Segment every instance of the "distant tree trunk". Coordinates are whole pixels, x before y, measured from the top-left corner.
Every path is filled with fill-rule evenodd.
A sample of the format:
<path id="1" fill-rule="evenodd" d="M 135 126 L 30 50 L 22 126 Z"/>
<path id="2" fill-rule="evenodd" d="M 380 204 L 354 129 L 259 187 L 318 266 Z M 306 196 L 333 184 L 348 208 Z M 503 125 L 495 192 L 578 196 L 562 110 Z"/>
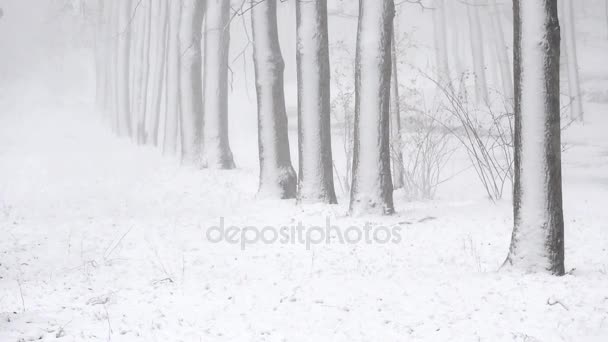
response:
<path id="1" fill-rule="evenodd" d="M 108 8 L 108 40 L 109 62 L 107 66 L 107 71 L 108 81 L 106 85 L 107 101 L 106 105 L 107 111 L 107 118 L 113 133 L 118 134 L 118 59 L 118 41 L 120 38 L 120 29 L 118 21 L 119 1 L 115 0 L 110 0 Z"/>
<path id="2" fill-rule="evenodd" d="M 510 250 L 505 264 L 529 272 L 549 272 L 556 275 L 564 275 L 564 227 L 562 207 L 560 118 L 559 68 L 560 52 L 560 31 L 557 13 L 557 0 L 514 0 L 514 38 L 515 106 L 515 155 L 514 212 L 514 226 Z"/>
<path id="3" fill-rule="evenodd" d="M 394 213 L 393 200 L 393 188 L 390 165 L 390 146 L 389 137 L 391 69 L 391 40 L 393 27 L 394 7 L 393 0 L 360 0 L 357 39 L 355 85 L 356 99 L 353 168 L 353 180 L 351 189 L 350 210 L 351 215 L 372 214 L 390 214 Z"/>
<path id="4" fill-rule="evenodd" d="M 130 92 L 129 88 L 130 84 L 130 61 L 131 25 L 131 0 L 121 0 L 117 2 L 118 31 L 117 58 L 117 77 L 116 81 L 117 97 L 117 134 L 122 137 L 127 137 L 132 136 L 130 104 Z"/>
<path id="5" fill-rule="evenodd" d="M 491 17 L 493 28 L 495 47 L 499 65 L 504 95 L 506 99 L 513 100 L 513 79 L 508 54 L 508 49 L 505 40 L 504 32 L 500 14 L 500 10 L 496 1 L 497 0 L 490 0 L 491 8 L 490 10 L 492 14 Z"/>
<path id="6" fill-rule="evenodd" d="M 138 85 L 136 99 L 136 109 L 134 118 L 136 123 L 136 139 L 138 144 L 144 144 L 146 139 L 145 132 L 145 124 L 147 112 L 146 113 L 147 107 L 148 87 L 150 70 L 150 56 L 151 34 L 151 27 L 152 5 L 151 0 L 147 0 L 145 4 L 142 2 L 140 10 L 142 11 L 141 26 L 139 34 L 141 42 L 139 47 L 141 52 L 139 58 L 139 67 L 137 70 L 137 74 L 138 78 L 137 83 Z"/>
<path id="7" fill-rule="evenodd" d="M 391 156 L 392 168 L 393 173 L 392 177 L 394 189 L 399 189 L 404 187 L 404 169 L 402 151 L 402 142 L 401 129 L 399 87 L 398 76 L 397 59 L 395 35 L 393 31 L 391 49 L 392 71 L 390 97 L 391 104 L 390 111 Z"/>
<path id="8" fill-rule="evenodd" d="M 434 0 L 433 9 L 434 42 L 436 55 L 436 65 L 437 81 L 448 88 L 452 88 L 447 47 L 447 34 L 446 25 L 445 4 L 445 0 Z"/>
<path id="9" fill-rule="evenodd" d="M 330 98 L 330 77 L 327 14 L 327 0 L 296 0 L 297 46 L 298 112 L 299 176 L 297 198 L 299 202 L 311 203 L 316 202 L 337 203 L 334 186 L 331 141 Z"/>
<path id="10" fill-rule="evenodd" d="M 291 163 L 283 79 L 284 63 L 279 44 L 276 9 L 276 0 L 270 0 L 260 3 L 255 0 L 251 0 L 252 12 L 252 22 L 254 57 L 258 111 L 258 138 L 260 170 L 258 195 L 284 199 L 296 197 L 297 177 Z"/>
<path id="11" fill-rule="evenodd" d="M 230 2 L 222 0 L 207 0 L 207 16 L 205 28 L 204 87 L 204 122 L 203 167 L 218 169 L 234 169 L 235 165 L 229 142 L 228 123 L 228 64 L 230 40 Z"/>
<path id="12" fill-rule="evenodd" d="M 105 6 L 103 0 L 97 0 L 95 3 L 95 24 L 93 44 L 94 44 L 95 60 L 96 84 L 96 105 L 99 111 L 103 113 L 105 100 L 105 81 L 106 83 L 105 63 L 107 65 L 105 43 L 106 39 L 104 31 L 106 18 L 105 13 Z"/>
<path id="13" fill-rule="evenodd" d="M 160 115 L 160 110 L 163 88 L 166 59 L 167 28 L 168 22 L 168 1 L 164 0 L 154 0 L 152 18 L 153 20 L 151 34 L 152 38 L 151 43 L 151 81 L 149 82 L 146 123 L 146 143 L 151 143 L 156 146 L 158 142 Z"/>
<path id="14" fill-rule="evenodd" d="M 182 8 L 179 38 L 180 44 L 181 66 L 180 70 L 181 122 L 182 162 L 197 166 L 201 166 L 201 154 L 203 115 L 201 42 L 202 26 L 205 11 L 204 0 L 182 0 Z"/>
<path id="15" fill-rule="evenodd" d="M 563 10 L 562 9 L 563 16 L 563 23 L 566 53 L 565 52 L 567 66 L 568 86 L 570 102 L 570 109 L 571 119 L 577 121 L 582 122 L 584 118 L 584 115 L 582 99 L 582 94 L 580 86 L 576 40 L 574 8 L 572 0 L 562 0 Z"/>
<path id="16" fill-rule="evenodd" d="M 478 4 L 475 1 L 471 4 L 466 4 L 470 33 L 472 48 L 473 61 L 474 65 L 476 96 L 478 103 L 488 103 L 488 89 L 485 68 L 484 48 L 482 31 L 479 14 Z"/>
<path id="17" fill-rule="evenodd" d="M 170 0 L 169 3 L 169 31 L 167 41 L 167 57 L 166 74 L 167 78 L 165 90 L 166 94 L 163 146 L 163 154 L 175 155 L 178 153 L 179 139 L 179 132 L 181 112 L 180 99 L 180 69 L 181 52 L 179 38 L 179 33 L 181 21 L 181 0 Z"/>

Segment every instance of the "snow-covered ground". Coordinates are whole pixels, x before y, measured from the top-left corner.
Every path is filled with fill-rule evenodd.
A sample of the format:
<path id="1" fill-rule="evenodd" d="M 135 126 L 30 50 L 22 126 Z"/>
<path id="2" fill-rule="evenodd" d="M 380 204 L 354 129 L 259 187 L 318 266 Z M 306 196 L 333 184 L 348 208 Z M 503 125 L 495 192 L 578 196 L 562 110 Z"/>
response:
<path id="1" fill-rule="evenodd" d="M 607 103 L 588 103 L 588 124 L 570 128 L 565 136 L 570 145 L 563 158 L 567 266 L 571 273 L 561 278 L 496 272 L 508 250 L 512 220 L 509 200 L 493 204 L 460 183 L 467 180 L 456 177 L 445 187 L 457 191 L 430 202 L 406 202 L 402 193 L 396 193 L 397 215 L 387 218 L 362 218 L 357 221 L 346 217 L 347 201 L 343 196 L 337 206 L 296 206 L 293 201 L 256 201 L 257 167 L 254 158 L 236 158 L 242 162 L 238 170 L 224 172 L 184 168 L 152 148 L 139 147 L 111 135 L 86 102 L 25 92 L 17 86 L 3 91 L 0 124 L 0 341 L 51 339 L 61 335 L 65 340 L 160 341 L 366 341 L 374 340 L 605 341 L 608 337 L 608 175 Z M 221 216 L 233 225 L 324 225 L 326 216 L 342 228 L 353 224 L 398 225 L 403 228 L 401 244 L 313 245 L 309 251 L 302 244 L 254 244 L 243 250 L 229 243 L 211 244 L 205 237 L 205 229 L 218 223 Z"/>
<path id="2" fill-rule="evenodd" d="M 498 271 L 507 253 L 512 226 L 510 196 L 495 204 L 487 200 L 472 171 L 459 174 L 440 186 L 436 201 L 408 202 L 404 193 L 395 192 L 396 215 L 389 217 L 348 218 L 348 199 L 336 183 L 339 205 L 297 205 L 292 201 L 256 200 L 258 174 L 254 103 L 231 103 L 231 142 L 238 169 L 229 171 L 197 170 L 180 166 L 177 160 L 161 156 L 158 150 L 115 138 L 93 109 L 89 72 L 74 72 L 75 63 L 68 63 L 70 70 L 54 69 L 51 63 L 43 64 L 45 79 L 0 82 L 0 341 L 59 340 L 72 341 L 543 341 L 607 341 L 608 337 L 608 95 L 607 42 L 581 20 L 581 74 L 586 100 L 586 125 L 573 125 L 564 132 L 563 176 L 567 276 L 530 275 Z M 401 227 L 401 242 L 385 244 L 314 244 L 307 250 L 305 244 L 250 244 L 243 250 L 236 244 L 208 242 L 206 229 L 217 224 L 223 216 L 227 226 L 324 226 L 327 218 L 343 229 L 353 225 Z M 334 132 L 334 156 L 341 171 L 344 158 L 339 132 Z M 297 170 L 295 125 L 290 117 L 292 159 Z M 455 157 L 448 170 L 466 169 L 466 159 Z M 232 94 L 232 99 L 247 98 L 242 94 Z"/>

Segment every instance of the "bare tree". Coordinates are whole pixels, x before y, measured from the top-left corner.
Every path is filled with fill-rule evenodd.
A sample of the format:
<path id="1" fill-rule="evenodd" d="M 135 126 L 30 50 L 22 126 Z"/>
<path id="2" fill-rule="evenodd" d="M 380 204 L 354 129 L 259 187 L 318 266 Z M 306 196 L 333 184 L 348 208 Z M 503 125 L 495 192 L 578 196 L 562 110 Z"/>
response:
<path id="1" fill-rule="evenodd" d="M 298 107 L 299 176 L 297 197 L 299 202 L 320 202 L 333 203 L 337 202 L 334 188 L 331 145 L 330 78 L 327 15 L 327 0 L 296 0 L 297 42 Z"/>
<path id="2" fill-rule="evenodd" d="M 564 32 L 565 39 L 564 40 L 566 62 L 568 81 L 568 92 L 570 100 L 570 113 L 571 120 L 583 122 L 584 116 L 582 95 L 579 76 L 577 50 L 576 43 L 576 35 L 574 11 L 575 11 L 572 0 L 562 0 L 562 25 Z"/>
<path id="3" fill-rule="evenodd" d="M 474 68 L 476 96 L 478 104 L 482 102 L 487 103 L 488 101 L 488 90 L 485 69 L 485 62 L 483 37 L 479 13 L 478 3 L 474 1 L 466 5 L 468 18 L 472 49 L 472 53 Z"/>
<path id="4" fill-rule="evenodd" d="M 180 48 L 179 35 L 181 20 L 181 0 L 173 0 L 169 2 L 169 30 L 167 38 L 167 51 L 166 80 L 165 92 L 166 94 L 164 128 L 163 153 L 175 155 L 178 151 L 179 141 L 180 114 L 181 110 L 180 101 L 181 96 L 180 93 Z"/>
<path id="5" fill-rule="evenodd" d="M 196 166 L 200 166 L 201 160 L 202 128 L 203 122 L 202 64 L 201 53 L 202 24 L 205 12 L 205 5 L 204 0 L 182 0 L 181 18 L 179 35 L 180 49 L 180 94 L 182 162 Z"/>
<path id="6" fill-rule="evenodd" d="M 562 207 L 561 166 L 559 70 L 560 52 L 560 35 L 557 0 L 514 0 L 514 34 L 515 38 L 514 57 L 515 85 L 515 173 L 514 196 L 514 226 L 509 254 L 504 264 L 530 272 L 549 272 L 555 275 L 564 275 L 564 227 Z"/>
<path id="7" fill-rule="evenodd" d="M 355 82 L 356 88 L 353 169 L 353 181 L 351 189 L 350 210 L 351 215 L 371 213 L 388 215 L 394 213 L 393 198 L 393 187 L 390 166 L 390 146 L 389 137 L 391 68 L 391 41 L 393 28 L 394 6 L 393 0 L 360 0 L 358 25 Z"/>
<path id="8" fill-rule="evenodd" d="M 277 23 L 276 4 L 277 0 L 267 0 L 259 4 L 256 0 L 251 0 L 253 41 L 258 113 L 258 139 L 260 170 L 258 195 L 276 197 L 283 199 L 296 197 L 297 177 L 291 163 L 285 102 L 283 77 L 284 65 L 279 43 Z"/>
<path id="9" fill-rule="evenodd" d="M 131 0 L 125 0 L 121 1 L 116 1 L 116 15 L 118 19 L 118 32 L 119 36 L 117 42 L 117 75 L 116 79 L 117 103 L 116 120 L 117 134 L 122 137 L 127 137 L 132 135 L 131 120 L 130 95 L 130 55 L 131 33 Z"/>
<path id="10" fill-rule="evenodd" d="M 228 125 L 228 65 L 230 38 L 230 1 L 220 0 L 207 0 L 207 16 L 205 28 L 204 87 L 204 120 L 203 167 L 222 169 L 230 169 L 235 168 L 232 151 L 229 144 Z"/>
<path id="11" fill-rule="evenodd" d="M 490 0 L 491 21 L 493 30 L 494 44 L 500 70 L 502 85 L 503 87 L 504 97 L 511 100 L 513 99 L 513 77 L 508 55 L 508 49 L 505 40 L 503 26 L 500 14 L 500 9 L 496 1 L 497 0 Z"/>
<path id="12" fill-rule="evenodd" d="M 158 143 L 161 101 L 163 97 L 163 89 L 166 60 L 166 53 L 168 21 L 168 1 L 164 0 L 153 0 L 152 6 L 151 43 L 150 49 L 151 53 L 150 74 L 150 78 L 146 108 L 146 120 L 145 124 L 146 132 L 145 142 L 157 145 Z"/>
<path id="13" fill-rule="evenodd" d="M 445 13 L 445 0 L 434 0 L 433 7 L 434 42 L 436 55 L 436 70 L 438 82 L 443 85 L 447 85 L 451 89 L 451 80 L 447 44 L 447 36 L 446 23 L 447 19 Z"/>

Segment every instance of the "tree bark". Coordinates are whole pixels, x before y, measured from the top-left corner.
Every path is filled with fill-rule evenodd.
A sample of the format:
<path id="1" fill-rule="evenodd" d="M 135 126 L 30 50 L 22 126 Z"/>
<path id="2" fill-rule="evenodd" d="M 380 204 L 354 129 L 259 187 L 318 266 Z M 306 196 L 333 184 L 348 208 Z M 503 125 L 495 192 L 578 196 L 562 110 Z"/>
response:
<path id="1" fill-rule="evenodd" d="M 382 214 L 386 215 L 394 213 L 393 198 L 393 188 L 390 165 L 390 146 L 389 137 L 391 68 L 391 40 L 393 28 L 394 6 L 393 0 L 360 0 L 357 36 L 355 86 L 356 99 L 355 108 L 355 123 L 353 169 L 353 180 L 351 189 L 350 210 L 351 215 L 372 214 Z"/>
<path id="2" fill-rule="evenodd" d="M 167 41 L 168 43 L 166 72 L 167 78 L 165 90 L 166 94 L 163 146 L 163 154 L 177 155 L 179 144 L 179 132 L 181 112 L 180 99 L 180 59 L 181 52 L 179 38 L 179 33 L 181 21 L 181 0 L 171 0 L 169 3 L 169 31 Z"/>
<path id="3" fill-rule="evenodd" d="M 392 177 L 394 189 L 399 189 L 404 187 L 404 170 L 402 150 L 402 142 L 401 129 L 399 88 L 397 62 L 396 44 L 395 33 L 393 32 L 391 44 L 392 75 L 391 80 L 391 85 L 390 100 L 391 104 L 390 109 L 391 158 L 392 168 L 393 173 Z"/>
<path id="4" fill-rule="evenodd" d="M 258 195 L 284 199 L 296 197 L 297 177 L 291 163 L 283 79 L 284 63 L 279 44 L 277 23 L 276 4 L 277 0 L 267 0 L 259 4 L 256 0 L 251 0 L 252 12 L 252 26 L 258 114 L 258 139 L 260 170 Z"/>
<path id="5" fill-rule="evenodd" d="M 179 37 L 181 62 L 180 75 L 180 90 L 182 162 L 186 164 L 197 166 L 201 166 L 201 154 L 203 115 L 202 82 L 202 64 L 201 49 L 202 27 L 205 9 L 203 0 L 182 0 L 182 7 Z"/>
<path id="6" fill-rule="evenodd" d="M 337 203 L 334 187 L 331 142 L 330 97 L 330 77 L 327 14 L 327 0 L 296 0 L 297 46 L 298 112 L 299 175 L 297 196 L 298 202 L 312 203 L 316 202 Z"/>
<path id="7" fill-rule="evenodd" d="M 560 30 L 557 12 L 557 0 L 514 0 L 514 61 L 515 83 L 515 139 L 514 226 L 509 254 L 504 264 L 529 272 L 549 272 L 555 275 L 564 275 L 564 227 L 562 207 L 560 119 L 559 67 L 560 55 Z"/>
<path id="8" fill-rule="evenodd" d="M 205 28 L 204 87 L 204 122 L 203 167 L 215 169 L 231 169 L 235 168 L 232 151 L 229 144 L 228 121 L 228 64 L 230 40 L 230 2 L 222 0 L 207 0 L 207 16 Z"/>

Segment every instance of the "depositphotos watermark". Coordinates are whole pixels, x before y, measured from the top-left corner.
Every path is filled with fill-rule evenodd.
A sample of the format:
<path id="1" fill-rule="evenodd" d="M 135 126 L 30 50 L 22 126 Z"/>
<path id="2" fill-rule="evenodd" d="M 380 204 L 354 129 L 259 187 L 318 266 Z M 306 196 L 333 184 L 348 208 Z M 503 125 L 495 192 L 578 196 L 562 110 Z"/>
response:
<path id="1" fill-rule="evenodd" d="M 312 245 L 327 244 L 357 244 L 361 243 L 368 244 L 397 244 L 402 241 L 401 232 L 401 227 L 397 226 L 390 227 L 366 223 L 362 226 L 354 225 L 343 227 L 331 224 L 331 219 L 327 216 L 324 226 L 308 226 L 299 221 L 296 225 L 284 226 L 274 226 L 270 225 L 262 226 L 239 226 L 226 224 L 224 217 L 220 217 L 218 225 L 207 228 L 205 234 L 207 240 L 212 243 L 219 243 L 223 242 L 240 246 L 241 250 L 245 250 L 247 246 L 259 243 L 268 244 L 296 244 L 303 245 L 309 251 Z"/>

